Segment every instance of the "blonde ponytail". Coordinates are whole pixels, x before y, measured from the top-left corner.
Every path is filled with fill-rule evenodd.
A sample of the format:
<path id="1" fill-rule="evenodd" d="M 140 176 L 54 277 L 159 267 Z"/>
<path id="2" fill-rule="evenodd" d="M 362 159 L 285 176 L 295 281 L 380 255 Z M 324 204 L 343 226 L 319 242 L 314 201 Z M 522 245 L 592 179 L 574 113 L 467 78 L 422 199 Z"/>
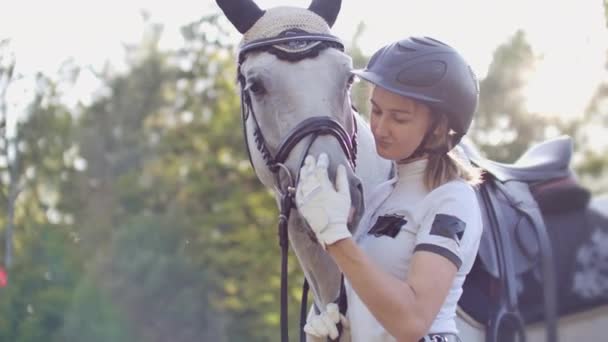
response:
<path id="1" fill-rule="evenodd" d="M 424 182 L 426 187 L 430 191 L 449 181 L 460 178 L 472 185 L 475 186 L 481 183 L 481 170 L 473 166 L 467 161 L 460 157 L 456 151 L 452 149 L 447 119 L 446 115 L 440 115 L 436 120 L 440 120 L 435 131 L 432 135 L 434 138 L 426 144 L 428 149 L 437 150 L 450 150 L 446 153 L 430 153 L 428 156 L 428 161 L 424 176 Z"/>

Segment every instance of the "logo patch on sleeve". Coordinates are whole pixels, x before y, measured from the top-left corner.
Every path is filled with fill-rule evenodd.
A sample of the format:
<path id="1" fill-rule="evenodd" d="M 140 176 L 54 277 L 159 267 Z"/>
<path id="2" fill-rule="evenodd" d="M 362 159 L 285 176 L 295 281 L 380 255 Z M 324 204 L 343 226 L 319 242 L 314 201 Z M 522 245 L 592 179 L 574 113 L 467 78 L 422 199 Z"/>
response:
<path id="1" fill-rule="evenodd" d="M 404 219 L 402 215 L 393 214 L 393 215 L 380 216 L 374 225 L 368 233 L 377 237 L 384 236 L 388 236 L 392 238 L 396 237 L 400 231 L 403 225 L 407 224 L 407 220 Z"/>
<path id="2" fill-rule="evenodd" d="M 430 232 L 431 235 L 436 235 L 452 239 L 459 242 L 464 232 L 466 225 L 466 223 L 456 217 L 451 215 L 441 214 L 437 214 L 432 224 Z"/>

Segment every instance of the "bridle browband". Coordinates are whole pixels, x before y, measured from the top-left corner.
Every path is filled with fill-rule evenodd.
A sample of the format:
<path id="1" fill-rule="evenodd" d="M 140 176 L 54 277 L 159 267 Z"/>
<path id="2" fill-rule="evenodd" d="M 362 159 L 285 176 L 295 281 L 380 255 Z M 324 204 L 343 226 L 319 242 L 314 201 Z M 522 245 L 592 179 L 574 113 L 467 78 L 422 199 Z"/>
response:
<path id="1" fill-rule="evenodd" d="M 245 78 L 240 70 L 247 53 L 258 50 L 277 47 L 283 44 L 304 46 L 304 53 L 307 45 L 314 47 L 320 43 L 327 42 L 336 46 L 343 51 L 344 47 L 341 41 L 335 36 L 323 34 L 312 34 L 301 31 L 287 31 L 277 37 L 255 40 L 243 45 L 239 50 L 238 79 L 240 83 L 241 95 L 241 106 L 243 130 L 246 148 L 251 165 L 255 169 L 249 146 L 247 131 L 247 120 L 252 119 L 254 124 L 254 140 L 256 147 L 261 154 L 268 168 L 275 177 L 275 187 L 280 197 L 279 206 L 280 211 L 278 228 L 279 242 L 281 250 L 281 341 L 288 342 L 287 303 L 287 289 L 288 223 L 291 212 L 294 208 L 295 190 L 299 176 L 298 172 L 295 179 L 285 164 L 293 148 L 306 138 L 310 137 L 306 147 L 299 160 L 299 166 L 303 165 L 304 160 L 315 140 L 320 136 L 327 135 L 332 136 L 338 141 L 352 168 L 356 167 L 357 145 L 357 128 L 356 119 L 353 113 L 353 132 L 350 136 L 341 124 L 333 118 L 328 116 L 318 116 L 307 118 L 295 126 L 281 141 L 274 155 L 268 146 L 262 132 L 255 113 L 250 95 L 245 87 Z M 305 281 L 301 306 L 301 329 L 304 321 L 308 285 Z M 340 312 L 344 314 L 346 310 L 346 304 L 343 280 L 338 301 Z M 300 340 L 304 341 L 305 335 L 301 330 Z M 287 178 L 285 183 L 281 178 L 282 173 Z M 302 55 L 302 48 L 295 52 Z"/>
<path id="2" fill-rule="evenodd" d="M 335 44 L 340 47 L 343 52 L 344 46 L 341 40 L 333 35 L 308 33 L 303 31 L 289 30 L 276 37 L 266 38 L 251 41 L 240 47 L 238 55 L 240 65 L 246 53 L 250 52 L 259 48 L 264 48 L 272 46 L 295 42 L 308 43 L 330 42 Z"/>

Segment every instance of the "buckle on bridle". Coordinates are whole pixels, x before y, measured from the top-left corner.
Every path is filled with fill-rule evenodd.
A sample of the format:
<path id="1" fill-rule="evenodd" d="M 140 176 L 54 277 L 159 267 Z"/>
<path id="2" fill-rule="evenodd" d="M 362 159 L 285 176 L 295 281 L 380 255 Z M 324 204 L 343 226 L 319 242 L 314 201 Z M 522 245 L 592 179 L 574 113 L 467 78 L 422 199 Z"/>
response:
<path id="1" fill-rule="evenodd" d="M 448 337 L 446 337 L 442 335 L 437 334 L 433 335 L 430 335 L 430 342 L 449 342 L 447 338 Z"/>

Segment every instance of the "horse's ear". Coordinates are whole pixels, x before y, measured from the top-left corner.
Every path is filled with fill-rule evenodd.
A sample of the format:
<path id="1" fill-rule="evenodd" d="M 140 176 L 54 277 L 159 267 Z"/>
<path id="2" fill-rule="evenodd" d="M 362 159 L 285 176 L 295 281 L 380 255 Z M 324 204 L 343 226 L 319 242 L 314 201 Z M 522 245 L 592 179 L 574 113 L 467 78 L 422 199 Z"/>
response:
<path id="1" fill-rule="evenodd" d="M 254 1 L 250 0 L 215 0 L 226 16 L 239 32 L 243 34 L 249 30 L 264 13 L 264 11 L 260 9 Z"/>
<path id="2" fill-rule="evenodd" d="M 341 0 L 313 0 L 308 9 L 324 18 L 330 28 L 333 26 L 335 22 L 341 7 Z"/>

